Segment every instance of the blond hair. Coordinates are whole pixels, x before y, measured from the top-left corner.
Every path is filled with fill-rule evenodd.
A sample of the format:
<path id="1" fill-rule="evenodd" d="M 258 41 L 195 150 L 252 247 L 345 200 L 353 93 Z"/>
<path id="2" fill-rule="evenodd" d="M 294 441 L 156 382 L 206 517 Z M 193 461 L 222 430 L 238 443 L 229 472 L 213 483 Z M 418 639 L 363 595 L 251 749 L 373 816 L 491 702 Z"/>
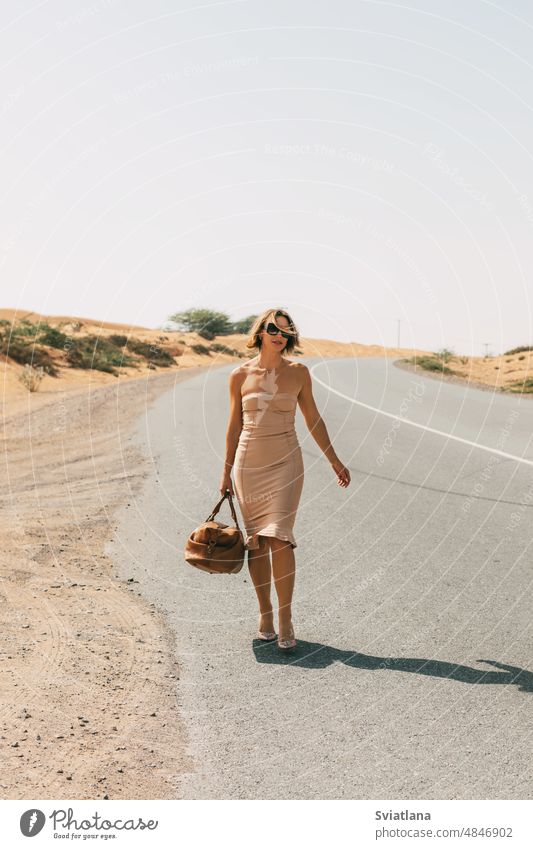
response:
<path id="1" fill-rule="evenodd" d="M 276 319 L 280 315 L 285 317 L 289 323 L 288 327 L 283 329 L 284 332 L 291 332 L 291 336 L 287 340 L 284 348 L 281 354 L 290 353 L 299 343 L 299 334 L 295 324 L 288 312 L 280 308 L 266 310 L 256 318 L 249 332 L 249 336 L 246 343 L 246 347 L 250 349 L 261 349 L 262 345 L 261 333 L 266 327 L 267 322 L 272 319 L 274 324 Z"/>

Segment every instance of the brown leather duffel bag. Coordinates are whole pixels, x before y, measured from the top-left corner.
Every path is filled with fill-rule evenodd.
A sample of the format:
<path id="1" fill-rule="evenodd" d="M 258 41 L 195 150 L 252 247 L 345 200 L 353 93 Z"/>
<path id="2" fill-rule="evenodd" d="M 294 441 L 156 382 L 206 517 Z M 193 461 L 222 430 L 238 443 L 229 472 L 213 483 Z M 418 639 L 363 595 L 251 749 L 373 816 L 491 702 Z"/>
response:
<path id="1" fill-rule="evenodd" d="M 239 572 L 243 565 L 245 554 L 245 545 L 244 538 L 239 526 L 230 491 L 226 489 L 225 493 L 217 504 L 208 518 L 190 534 L 185 549 L 185 560 L 191 565 L 203 571 L 211 573 L 227 574 Z M 229 501 L 232 515 L 235 522 L 235 527 L 213 520 L 226 497 Z"/>

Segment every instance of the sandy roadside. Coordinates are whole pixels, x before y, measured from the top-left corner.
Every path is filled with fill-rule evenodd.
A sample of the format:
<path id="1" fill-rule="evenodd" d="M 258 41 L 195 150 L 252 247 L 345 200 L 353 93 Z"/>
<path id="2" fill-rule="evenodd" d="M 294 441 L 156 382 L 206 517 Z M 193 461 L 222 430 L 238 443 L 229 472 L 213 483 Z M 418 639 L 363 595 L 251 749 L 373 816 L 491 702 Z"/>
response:
<path id="1" fill-rule="evenodd" d="M 524 390 L 524 384 L 512 388 L 510 382 L 502 383 L 500 374 L 492 378 L 493 382 L 489 382 L 487 378 L 487 369 L 482 373 L 478 367 L 478 379 L 475 379 L 472 373 L 466 376 L 458 374 L 448 375 L 444 373 L 427 370 L 408 362 L 404 362 L 403 359 L 392 360 L 394 366 L 403 370 L 444 383 L 449 383 L 477 389 L 495 394 L 505 394 L 511 396 L 520 395 L 521 398 L 529 398 L 533 400 L 533 393 Z M 527 365 L 519 380 L 525 382 L 531 373 L 529 355 Z"/>
<path id="2" fill-rule="evenodd" d="M 135 496 L 148 473 L 150 461 L 139 454 L 128 436 L 137 418 L 161 394 L 177 382 L 206 369 L 202 366 L 69 390 L 49 399 L 36 393 L 5 419 L 2 444 L 4 479 L 0 525 L 1 620 L 2 663 L 0 704 L 2 767 L 0 782 L 2 799 L 157 799 L 175 798 L 172 776 L 193 768 L 185 755 L 185 734 L 175 700 L 179 675 L 172 635 L 161 615 L 139 596 L 135 583 L 122 583 L 110 578 L 110 564 L 103 551 L 112 527 L 114 510 Z"/>

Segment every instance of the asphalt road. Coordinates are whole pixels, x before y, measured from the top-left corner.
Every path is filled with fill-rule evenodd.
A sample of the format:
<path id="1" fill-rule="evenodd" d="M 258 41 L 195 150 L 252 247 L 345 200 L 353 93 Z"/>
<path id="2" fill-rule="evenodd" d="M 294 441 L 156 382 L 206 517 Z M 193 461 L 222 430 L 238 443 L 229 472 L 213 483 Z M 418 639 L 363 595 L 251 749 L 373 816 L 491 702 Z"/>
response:
<path id="1" fill-rule="evenodd" d="M 180 673 L 178 700 L 196 770 L 175 779 L 176 798 L 266 799 L 533 799 L 533 637 L 531 632 L 533 479 L 533 399 L 494 394 L 407 373 L 385 358 L 306 361 L 314 376 L 314 394 L 338 454 L 351 471 L 352 485 L 342 490 L 297 410 L 297 430 L 304 457 L 305 481 L 295 529 L 297 568 L 293 618 L 299 648 L 289 656 L 255 639 L 257 602 L 246 564 L 237 576 L 204 575 L 185 563 L 182 552 L 188 533 L 207 517 L 218 499 L 229 404 L 227 379 L 232 366 L 212 369 L 180 383 L 158 400 L 138 424 L 137 440 L 153 459 L 154 471 L 141 496 L 119 514 L 115 541 L 109 546 L 118 578 L 136 577 L 142 594 L 164 611 L 175 634 Z M 219 516 L 231 522 L 227 504 Z"/>

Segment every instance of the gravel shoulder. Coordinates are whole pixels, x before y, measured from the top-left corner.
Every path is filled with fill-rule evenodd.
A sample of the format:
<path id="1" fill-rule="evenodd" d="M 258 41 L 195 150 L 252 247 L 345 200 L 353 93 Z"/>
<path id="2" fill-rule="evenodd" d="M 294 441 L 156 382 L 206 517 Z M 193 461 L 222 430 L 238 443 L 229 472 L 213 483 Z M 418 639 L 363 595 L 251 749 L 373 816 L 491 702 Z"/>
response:
<path id="1" fill-rule="evenodd" d="M 175 798 L 174 783 L 183 770 L 190 769 L 185 752 L 185 733 L 177 710 L 176 690 L 180 672 L 177 664 L 174 637 L 162 614 L 142 598 L 135 581 L 114 581 L 104 545 L 115 526 L 112 514 L 140 491 L 152 465 L 131 439 L 132 427 L 158 396 L 206 367 L 192 367 L 183 370 L 69 390 L 47 397 L 29 396 L 26 406 L 5 417 L 1 436 L 5 484 L 1 498 L 0 598 L 2 654 L 0 712 L 2 761 L 1 794 L 4 799 L 106 798 L 141 799 Z"/>

